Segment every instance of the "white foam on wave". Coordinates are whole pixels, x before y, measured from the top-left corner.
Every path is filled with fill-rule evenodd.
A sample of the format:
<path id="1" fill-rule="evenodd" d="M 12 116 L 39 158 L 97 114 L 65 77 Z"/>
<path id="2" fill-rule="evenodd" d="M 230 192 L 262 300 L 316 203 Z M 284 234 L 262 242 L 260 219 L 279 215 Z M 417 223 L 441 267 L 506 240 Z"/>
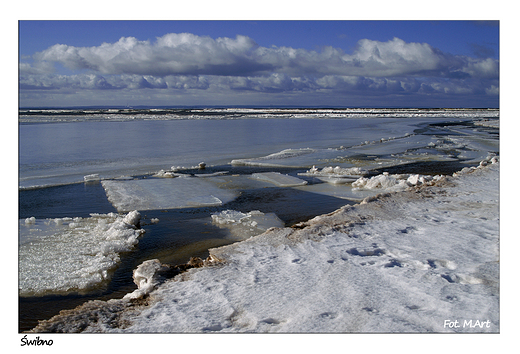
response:
<path id="1" fill-rule="evenodd" d="M 110 278 L 110 273 L 117 267 L 121 253 L 131 251 L 139 241 L 137 240 L 145 231 L 139 228 L 140 215 L 136 210 L 124 215 L 119 215 L 114 213 L 104 214 L 93 214 L 87 218 L 72 218 L 36 219 L 28 224 L 24 221 L 20 221 L 19 232 L 20 236 L 19 257 L 19 292 L 21 296 L 31 296 L 49 294 L 62 294 L 72 292 L 83 292 L 107 283 Z"/>
<path id="2" fill-rule="evenodd" d="M 102 182 L 109 200 L 117 210 L 121 212 L 131 210 L 149 210 L 170 209 L 194 207 L 217 206 L 222 205 L 233 200 L 238 196 L 238 192 L 219 188 L 216 179 L 191 177 L 184 175 L 184 178 L 161 178 L 120 181 L 107 180 Z"/>
<path id="3" fill-rule="evenodd" d="M 322 119 L 382 117 L 391 118 L 430 118 L 434 117 L 445 118 L 452 117 L 479 118 L 488 120 L 499 117 L 499 111 L 495 109 L 433 109 L 429 110 L 423 109 L 379 109 L 369 108 L 325 109 L 289 109 L 285 108 L 267 109 L 232 108 L 218 109 L 192 109 L 188 115 L 185 111 L 181 115 L 177 110 L 159 109 L 129 110 L 125 109 L 101 110 L 19 110 L 19 122 L 37 122 L 100 121 L 108 120 L 113 121 L 151 120 L 219 119 L 254 118 L 286 118 L 293 119 L 315 117 Z"/>

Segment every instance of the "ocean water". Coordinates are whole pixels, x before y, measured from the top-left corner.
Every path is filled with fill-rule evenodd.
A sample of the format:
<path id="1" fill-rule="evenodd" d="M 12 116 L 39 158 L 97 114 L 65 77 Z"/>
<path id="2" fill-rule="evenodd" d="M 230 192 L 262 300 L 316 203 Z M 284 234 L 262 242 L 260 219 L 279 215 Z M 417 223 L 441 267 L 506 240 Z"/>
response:
<path id="1" fill-rule="evenodd" d="M 442 174 L 450 174 L 499 152 L 498 110 L 302 110 L 207 109 L 203 110 L 47 110 L 19 111 L 19 294 L 20 332 L 34 327 L 39 319 L 47 319 L 63 309 L 72 308 L 90 299 L 120 298 L 137 287 L 132 280 L 132 271 L 145 260 L 156 258 L 166 264 L 182 264 L 192 256 L 207 257 L 207 249 L 239 241 L 264 232 L 270 227 L 288 226 L 357 202 L 380 191 L 376 188 L 356 188 L 355 185 L 371 186 L 369 178 L 383 172 L 393 174 L 384 183 L 394 183 L 397 188 L 411 182 L 416 174 L 429 178 Z"/>

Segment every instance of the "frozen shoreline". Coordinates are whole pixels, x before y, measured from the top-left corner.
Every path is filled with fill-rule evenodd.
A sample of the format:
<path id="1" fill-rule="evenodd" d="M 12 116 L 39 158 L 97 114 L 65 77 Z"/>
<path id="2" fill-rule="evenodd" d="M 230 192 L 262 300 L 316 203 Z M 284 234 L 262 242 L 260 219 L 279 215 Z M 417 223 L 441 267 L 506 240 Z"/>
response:
<path id="1" fill-rule="evenodd" d="M 34 331 L 95 332 L 174 332 L 178 333 L 225 332 L 341 333 L 434 332 L 499 332 L 499 299 L 498 288 L 499 260 L 498 245 L 499 231 L 498 198 L 499 164 L 494 163 L 401 192 L 379 195 L 354 206 L 346 206 L 330 214 L 320 216 L 291 228 L 271 229 L 263 234 L 238 243 L 210 250 L 213 262 L 206 261 L 207 267 L 191 269 L 171 280 L 166 281 L 152 271 L 136 297 L 156 287 L 145 299 L 130 300 L 93 301 L 41 323 Z M 97 323 L 86 320 L 93 315 L 97 318 Z"/>

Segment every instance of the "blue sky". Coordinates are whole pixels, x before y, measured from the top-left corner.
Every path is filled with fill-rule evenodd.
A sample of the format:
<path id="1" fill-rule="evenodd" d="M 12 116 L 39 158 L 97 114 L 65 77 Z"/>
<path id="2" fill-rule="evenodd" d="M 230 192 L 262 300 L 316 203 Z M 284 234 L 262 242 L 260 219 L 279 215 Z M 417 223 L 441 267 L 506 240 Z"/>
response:
<path id="1" fill-rule="evenodd" d="M 238 105 L 266 106 L 407 107 L 499 107 L 499 22 L 463 21 L 254 21 L 19 21 L 19 102 L 21 107 L 70 106 L 215 106 Z"/>

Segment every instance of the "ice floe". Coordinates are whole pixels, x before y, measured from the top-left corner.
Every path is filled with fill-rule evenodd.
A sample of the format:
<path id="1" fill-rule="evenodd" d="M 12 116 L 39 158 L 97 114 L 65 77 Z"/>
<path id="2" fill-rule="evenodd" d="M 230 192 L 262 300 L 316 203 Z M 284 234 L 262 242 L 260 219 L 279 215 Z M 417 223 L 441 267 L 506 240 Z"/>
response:
<path id="1" fill-rule="evenodd" d="M 282 187 L 290 187 L 306 185 L 308 181 L 305 181 L 296 177 L 291 176 L 277 172 L 267 172 L 263 173 L 252 173 L 251 178 L 271 183 L 277 186 Z"/>
<path id="2" fill-rule="evenodd" d="M 121 253 L 130 251 L 139 243 L 139 238 L 145 231 L 139 228 L 141 215 L 136 211 L 132 211 L 125 215 L 119 215 L 114 213 L 104 214 L 94 214 L 87 218 L 77 217 L 73 218 L 38 219 L 32 218 L 30 223 L 20 222 L 19 231 L 20 236 L 19 257 L 19 295 L 24 296 L 31 296 L 47 294 L 61 294 L 86 291 L 107 283 L 113 271 L 119 262 Z"/>
<path id="3" fill-rule="evenodd" d="M 284 227 L 284 222 L 277 217 L 274 213 L 264 213 L 256 210 L 245 213 L 233 210 L 226 210 L 212 215 L 211 216 L 213 224 L 229 230 L 231 238 L 235 240 L 243 240 L 260 234 L 272 227 Z"/>
<path id="4" fill-rule="evenodd" d="M 165 178 L 154 178 L 123 181 L 107 180 L 101 182 L 105 189 L 108 199 L 118 211 L 122 212 L 132 210 L 151 210 L 214 206 L 222 205 L 234 199 L 238 196 L 238 192 L 236 191 L 219 188 L 217 184 L 205 178 L 190 177 L 184 174 L 183 178 L 163 179 Z"/>

